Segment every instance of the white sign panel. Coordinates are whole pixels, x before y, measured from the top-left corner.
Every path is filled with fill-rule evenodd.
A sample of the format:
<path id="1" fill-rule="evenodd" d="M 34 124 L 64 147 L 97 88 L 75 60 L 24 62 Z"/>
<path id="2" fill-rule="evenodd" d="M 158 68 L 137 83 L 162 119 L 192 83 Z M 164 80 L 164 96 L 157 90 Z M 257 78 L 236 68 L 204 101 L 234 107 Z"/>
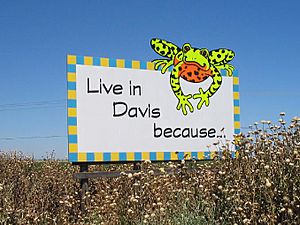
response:
<path id="1" fill-rule="evenodd" d="M 201 109 L 197 109 L 197 105 L 201 99 L 190 98 L 189 101 L 193 107 L 192 113 L 186 105 L 187 114 L 184 115 L 182 108 L 177 108 L 179 101 L 176 97 L 170 84 L 170 77 L 169 73 L 162 74 L 158 71 L 143 69 L 112 67 L 97 65 L 76 64 L 72 67 L 75 72 L 68 72 L 69 87 L 73 87 L 71 83 L 75 83 L 76 90 L 69 90 L 69 110 L 68 121 L 77 120 L 75 125 L 69 123 L 69 156 L 71 161 L 76 162 L 85 161 L 89 162 L 116 161 L 138 161 L 146 159 L 159 160 L 169 160 L 176 159 L 174 155 L 189 153 L 191 157 L 199 159 L 210 151 L 215 151 L 216 149 L 207 147 L 219 140 L 232 140 L 236 128 L 235 123 L 234 86 L 234 77 L 222 76 L 222 84 L 219 89 L 210 99 L 208 107 L 204 104 Z M 201 83 L 193 83 L 180 79 L 180 86 L 183 93 L 199 93 L 199 88 L 208 89 L 213 81 L 209 78 Z M 76 101 L 76 115 L 70 116 L 72 101 Z M 70 83 L 69 74 L 76 75 Z M 76 125 L 76 133 L 71 131 Z"/>

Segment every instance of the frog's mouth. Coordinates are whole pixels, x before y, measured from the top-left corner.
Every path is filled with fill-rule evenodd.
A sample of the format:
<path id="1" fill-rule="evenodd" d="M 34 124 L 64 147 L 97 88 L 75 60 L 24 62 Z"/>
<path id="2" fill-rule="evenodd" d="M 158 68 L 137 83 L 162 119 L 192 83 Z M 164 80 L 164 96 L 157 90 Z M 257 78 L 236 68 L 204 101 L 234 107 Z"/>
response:
<path id="1" fill-rule="evenodd" d="M 203 63 L 192 61 L 188 61 L 187 62 L 186 57 L 184 57 L 184 64 L 189 65 L 195 66 L 201 69 L 202 70 L 207 71 L 209 70 L 209 66 L 205 64 L 207 63 L 203 62 Z"/>

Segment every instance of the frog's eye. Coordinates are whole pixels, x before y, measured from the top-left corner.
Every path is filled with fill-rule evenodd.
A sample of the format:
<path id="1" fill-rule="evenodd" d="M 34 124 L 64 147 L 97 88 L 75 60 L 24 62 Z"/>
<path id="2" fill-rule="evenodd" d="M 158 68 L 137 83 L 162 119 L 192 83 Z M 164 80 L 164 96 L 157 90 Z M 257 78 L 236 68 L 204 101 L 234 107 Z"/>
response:
<path id="1" fill-rule="evenodd" d="M 200 54 L 204 56 L 205 57 L 209 56 L 207 55 L 209 54 L 207 49 L 202 49 L 201 51 L 200 49 Z"/>
<path id="2" fill-rule="evenodd" d="M 183 49 L 184 53 L 185 53 L 189 51 L 190 50 L 190 46 L 186 45 L 186 47 L 185 45 Z"/>

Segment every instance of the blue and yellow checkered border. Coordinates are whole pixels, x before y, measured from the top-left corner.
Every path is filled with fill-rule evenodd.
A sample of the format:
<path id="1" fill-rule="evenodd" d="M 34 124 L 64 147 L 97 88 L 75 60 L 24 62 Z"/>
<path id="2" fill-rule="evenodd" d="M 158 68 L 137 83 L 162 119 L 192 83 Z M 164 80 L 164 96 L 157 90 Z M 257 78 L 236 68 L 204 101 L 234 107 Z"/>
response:
<path id="1" fill-rule="evenodd" d="M 154 64 L 151 62 L 144 62 L 133 60 L 115 59 L 85 56 L 67 55 L 67 83 L 68 81 L 67 90 L 68 90 L 67 97 L 67 113 L 68 121 L 67 119 L 68 129 L 68 153 L 69 161 L 75 163 L 83 162 L 92 163 L 119 162 L 142 161 L 146 160 L 157 161 L 164 161 L 188 159 L 203 160 L 210 160 L 215 158 L 220 153 L 213 151 L 182 152 L 78 152 L 77 125 L 77 111 L 76 88 L 76 65 L 84 65 L 99 66 L 123 68 L 136 69 L 154 70 Z M 239 82 L 238 73 L 235 69 L 233 72 L 233 82 L 234 128 L 234 134 L 240 134 L 240 116 L 239 93 Z M 226 76 L 226 70 L 221 71 L 222 76 Z"/>

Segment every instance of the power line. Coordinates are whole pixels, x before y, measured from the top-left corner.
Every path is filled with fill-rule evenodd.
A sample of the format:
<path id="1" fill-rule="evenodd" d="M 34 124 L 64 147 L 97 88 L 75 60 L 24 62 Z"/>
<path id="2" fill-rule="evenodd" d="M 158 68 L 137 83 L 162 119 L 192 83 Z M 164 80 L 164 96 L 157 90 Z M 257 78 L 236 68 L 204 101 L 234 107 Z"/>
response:
<path id="1" fill-rule="evenodd" d="M 57 100 L 42 101 L 30 102 L 16 103 L 4 104 L 0 105 L 0 111 L 8 111 L 21 110 L 36 109 L 49 108 L 66 107 L 66 99 L 59 99 Z"/>
<path id="2" fill-rule="evenodd" d="M 64 135 L 52 135 L 48 136 L 28 136 L 12 137 L 4 137 L 0 138 L 0 140 L 7 141 L 16 140 L 23 139 L 27 140 L 25 139 L 46 139 L 61 138 L 65 138 L 68 136 Z"/>
<path id="3" fill-rule="evenodd" d="M 0 104 L 0 107 L 6 107 L 19 106 L 36 105 L 51 104 L 55 104 L 63 102 L 65 103 L 66 101 L 66 99 L 58 99 L 56 100 L 40 101 L 26 102 L 16 103 Z"/>

